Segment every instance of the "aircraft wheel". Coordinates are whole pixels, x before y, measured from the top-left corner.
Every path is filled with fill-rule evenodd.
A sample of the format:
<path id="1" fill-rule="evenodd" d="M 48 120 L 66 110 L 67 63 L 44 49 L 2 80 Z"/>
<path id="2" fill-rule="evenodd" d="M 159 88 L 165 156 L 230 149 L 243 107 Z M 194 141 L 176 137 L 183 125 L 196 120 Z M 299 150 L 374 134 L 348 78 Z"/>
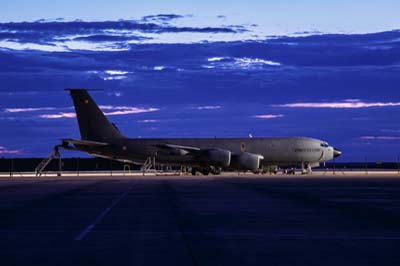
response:
<path id="1" fill-rule="evenodd" d="M 205 175 L 209 175 L 210 171 L 210 169 L 209 168 L 205 168 L 202 170 L 202 174 Z"/>
<path id="2" fill-rule="evenodd" d="M 212 170 L 211 168 L 211 173 L 214 175 L 220 175 L 222 171 L 222 169 L 220 168 L 213 168 Z"/>

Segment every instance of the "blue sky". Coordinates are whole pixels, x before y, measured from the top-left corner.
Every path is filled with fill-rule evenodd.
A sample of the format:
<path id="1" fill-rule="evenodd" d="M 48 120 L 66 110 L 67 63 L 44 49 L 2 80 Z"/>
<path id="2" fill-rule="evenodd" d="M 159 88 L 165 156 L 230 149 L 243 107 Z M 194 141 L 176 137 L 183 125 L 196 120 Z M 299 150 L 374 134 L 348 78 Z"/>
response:
<path id="1" fill-rule="evenodd" d="M 83 87 L 101 89 L 93 95 L 109 118 L 127 135 L 134 137 L 244 137 L 250 133 L 254 136 L 306 136 L 324 139 L 344 151 L 340 161 L 363 161 L 365 156 L 370 160 L 394 161 L 400 153 L 400 92 L 397 87 L 400 82 L 400 20 L 395 11 L 400 9 L 397 1 L 323 1 L 271 1 L 203 1 L 195 4 L 184 1 L 116 1 L 111 4 L 107 1 L 85 1 L 84 5 L 79 1 L 14 1 L 4 6 L 0 23 L 0 127 L 0 156 L 11 157 L 44 156 L 62 138 L 78 138 L 79 133 L 70 98 L 63 89 L 67 87 Z M 66 152 L 67 156 L 78 156 Z"/>

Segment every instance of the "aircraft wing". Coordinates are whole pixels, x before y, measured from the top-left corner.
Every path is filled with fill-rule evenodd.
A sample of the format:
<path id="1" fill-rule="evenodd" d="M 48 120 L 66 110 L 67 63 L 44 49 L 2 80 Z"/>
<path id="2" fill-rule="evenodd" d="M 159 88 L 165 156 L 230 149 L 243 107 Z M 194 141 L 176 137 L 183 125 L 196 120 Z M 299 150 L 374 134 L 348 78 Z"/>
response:
<path id="1" fill-rule="evenodd" d="M 198 151 L 201 149 L 197 147 L 196 147 L 180 145 L 170 144 L 164 143 L 166 144 L 157 144 L 156 147 L 163 149 L 180 149 L 190 151 Z"/>
<path id="2" fill-rule="evenodd" d="M 162 151 L 167 153 L 171 155 L 186 155 L 190 153 L 200 152 L 200 148 L 196 147 L 180 145 L 164 143 L 165 144 L 155 144 L 157 145 L 154 145 Z"/>
<path id="3" fill-rule="evenodd" d="M 63 139 L 62 141 L 63 145 L 66 144 L 72 144 L 81 146 L 96 147 L 101 147 L 108 146 L 108 143 L 92 141 L 84 140 L 67 139 Z"/>

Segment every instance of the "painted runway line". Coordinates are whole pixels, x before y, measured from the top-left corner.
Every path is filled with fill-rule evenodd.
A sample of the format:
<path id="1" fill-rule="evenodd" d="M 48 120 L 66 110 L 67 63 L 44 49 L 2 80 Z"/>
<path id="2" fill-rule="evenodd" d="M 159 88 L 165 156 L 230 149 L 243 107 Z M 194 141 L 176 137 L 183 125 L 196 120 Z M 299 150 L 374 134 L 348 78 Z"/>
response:
<path id="1" fill-rule="evenodd" d="M 121 194 L 118 198 L 114 200 L 110 206 L 103 210 L 97 217 L 92 224 L 89 225 L 74 238 L 74 240 L 79 241 L 85 238 L 87 234 L 89 234 L 97 224 L 101 222 L 101 221 L 117 204 L 125 197 L 130 193 L 133 188 L 133 186 L 131 186 L 128 190 Z"/>

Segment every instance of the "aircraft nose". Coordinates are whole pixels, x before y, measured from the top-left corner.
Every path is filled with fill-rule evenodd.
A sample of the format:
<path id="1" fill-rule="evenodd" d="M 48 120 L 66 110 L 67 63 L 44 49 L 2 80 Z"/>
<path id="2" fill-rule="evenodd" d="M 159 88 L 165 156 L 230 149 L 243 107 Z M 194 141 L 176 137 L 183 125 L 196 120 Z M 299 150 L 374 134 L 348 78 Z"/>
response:
<path id="1" fill-rule="evenodd" d="M 341 155 L 343 153 L 341 151 L 335 148 L 334 147 L 333 156 L 335 158 Z"/>

